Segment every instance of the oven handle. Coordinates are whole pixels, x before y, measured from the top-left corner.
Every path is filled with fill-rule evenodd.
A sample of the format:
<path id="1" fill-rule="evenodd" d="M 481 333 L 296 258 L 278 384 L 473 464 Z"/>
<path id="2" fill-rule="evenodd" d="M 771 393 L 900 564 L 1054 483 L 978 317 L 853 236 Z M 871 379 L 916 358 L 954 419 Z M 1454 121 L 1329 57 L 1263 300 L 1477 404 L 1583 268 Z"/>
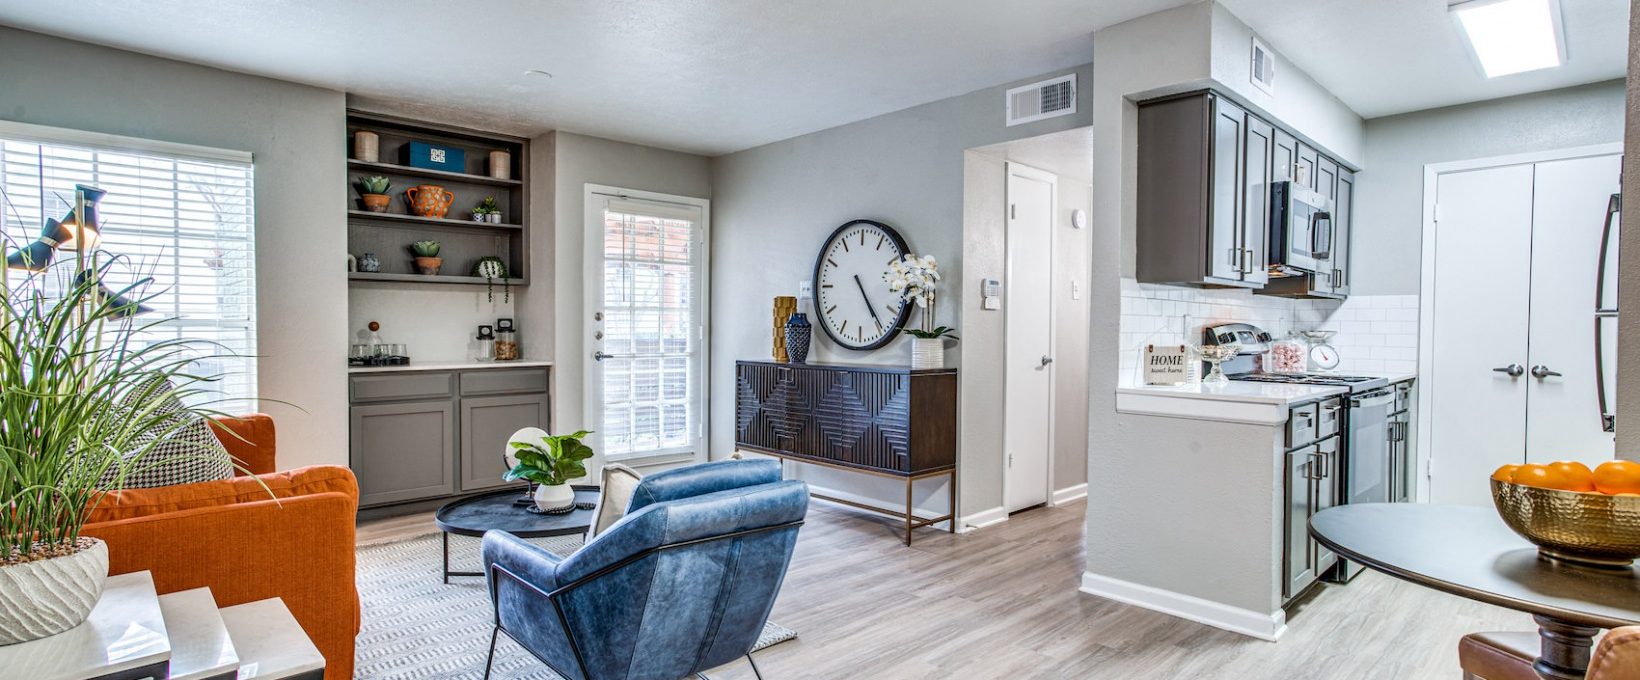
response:
<path id="1" fill-rule="evenodd" d="M 1395 396 L 1394 392 L 1390 392 L 1382 395 L 1363 397 L 1350 398 L 1350 406 L 1353 408 L 1369 408 L 1388 405 L 1394 402 Z"/>

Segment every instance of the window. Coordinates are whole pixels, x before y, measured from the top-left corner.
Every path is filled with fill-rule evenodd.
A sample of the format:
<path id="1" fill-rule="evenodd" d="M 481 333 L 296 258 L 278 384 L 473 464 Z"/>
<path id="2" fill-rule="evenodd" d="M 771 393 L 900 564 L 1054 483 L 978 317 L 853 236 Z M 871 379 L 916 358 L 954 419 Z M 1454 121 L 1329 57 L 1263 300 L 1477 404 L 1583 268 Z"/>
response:
<path id="1" fill-rule="evenodd" d="M 201 361 L 198 371 L 224 374 L 223 380 L 210 386 L 218 393 L 200 398 L 236 400 L 212 406 L 226 411 L 256 397 L 253 171 L 249 154 L 0 122 L 0 237 L 13 247 L 35 240 L 45 219 L 60 219 L 72 205 L 76 183 L 94 185 L 108 192 L 99 205 L 103 251 L 125 258 L 110 276 L 109 287 L 116 290 L 145 275 L 154 278 L 152 311 L 144 321 L 164 320 L 152 340 L 187 338 L 217 342 L 235 356 Z M 59 253 L 56 269 L 73 268 L 74 253 Z M 47 276 L 48 283 L 63 277 Z"/>

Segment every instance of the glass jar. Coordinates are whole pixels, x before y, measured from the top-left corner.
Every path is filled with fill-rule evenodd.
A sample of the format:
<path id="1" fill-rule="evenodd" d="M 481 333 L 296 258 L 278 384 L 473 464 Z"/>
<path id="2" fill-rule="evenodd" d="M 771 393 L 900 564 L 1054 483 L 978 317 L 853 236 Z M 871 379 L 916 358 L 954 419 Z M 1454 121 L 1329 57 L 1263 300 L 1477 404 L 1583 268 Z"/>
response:
<path id="1" fill-rule="evenodd" d="M 476 360 L 482 362 L 494 361 L 495 357 L 495 336 L 491 325 L 479 325 L 477 336 L 477 348 L 475 356 Z"/>
<path id="2" fill-rule="evenodd" d="M 513 320 L 509 318 L 498 319 L 495 330 L 494 355 L 495 361 L 513 361 L 521 358 L 519 339 L 513 325 Z"/>
<path id="3" fill-rule="evenodd" d="M 1265 367 L 1266 372 L 1282 374 L 1300 374 L 1306 372 L 1307 366 L 1308 344 L 1294 333 L 1289 333 L 1286 337 L 1272 344 L 1266 356 Z"/>

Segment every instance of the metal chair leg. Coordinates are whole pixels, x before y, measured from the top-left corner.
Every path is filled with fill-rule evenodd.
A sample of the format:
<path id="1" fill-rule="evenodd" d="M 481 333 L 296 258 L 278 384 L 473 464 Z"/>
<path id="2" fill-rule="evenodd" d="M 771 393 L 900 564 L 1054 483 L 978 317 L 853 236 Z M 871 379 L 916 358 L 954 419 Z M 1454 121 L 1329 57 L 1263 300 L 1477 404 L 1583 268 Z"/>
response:
<path id="1" fill-rule="evenodd" d="M 759 669 L 752 657 L 750 652 L 747 652 L 746 657 L 752 669 L 757 680 L 763 680 Z"/>
<path id="2" fill-rule="evenodd" d="M 484 680 L 488 680 L 491 674 L 496 646 L 499 633 L 499 626 L 495 626 L 492 631 L 492 638 L 489 649 L 484 676 Z"/>

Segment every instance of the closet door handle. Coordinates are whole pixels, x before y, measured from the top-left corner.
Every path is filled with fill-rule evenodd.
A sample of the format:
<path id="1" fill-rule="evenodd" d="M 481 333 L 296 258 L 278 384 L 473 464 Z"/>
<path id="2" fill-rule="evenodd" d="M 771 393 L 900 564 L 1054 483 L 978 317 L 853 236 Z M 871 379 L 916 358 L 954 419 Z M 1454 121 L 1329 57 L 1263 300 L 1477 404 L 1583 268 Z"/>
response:
<path id="1" fill-rule="evenodd" d="M 1507 366 L 1494 368 L 1492 371 L 1506 374 L 1513 378 L 1517 378 L 1525 374 L 1525 369 L 1521 365 L 1513 363 Z"/>
<path id="2" fill-rule="evenodd" d="M 1561 373 L 1554 371 L 1543 365 L 1537 365 L 1531 368 L 1531 375 L 1539 380 L 1549 377 L 1561 377 Z"/>

